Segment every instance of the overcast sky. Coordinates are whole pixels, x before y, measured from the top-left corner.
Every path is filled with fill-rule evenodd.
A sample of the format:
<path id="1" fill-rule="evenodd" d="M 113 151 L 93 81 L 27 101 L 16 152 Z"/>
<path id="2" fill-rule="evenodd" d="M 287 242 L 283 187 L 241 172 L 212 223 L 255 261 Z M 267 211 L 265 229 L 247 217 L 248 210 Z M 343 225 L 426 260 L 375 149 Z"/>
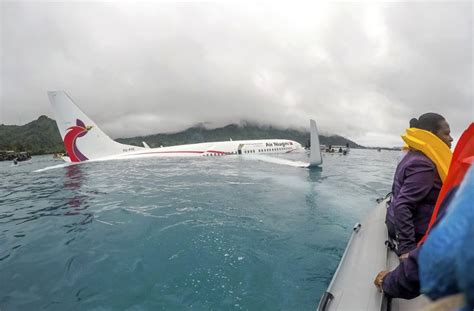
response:
<path id="1" fill-rule="evenodd" d="M 230 2 L 172 2 L 148 3 L 4 1 L 0 0 L 1 52 L 0 124 L 25 124 L 44 114 L 54 117 L 46 95 L 47 90 L 65 90 L 98 125 L 113 138 L 179 131 L 198 123 L 206 123 L 210 128 L 245 120 L 285 127 L 309 128 L 309 118 L 315 118 L 322 133 L 339 133 L 363 145 L 401 146 L 400 135 L 408 125 L 409 119 L 426 112 L 438 112 L 446 117 L 456 139 L 474 118 L 473 89 L 473 5 L 471 1 L 359 3 L 354 2 L 294 4 L 292 0 L 279 4 L 268 2 L 259 4 Z"/>

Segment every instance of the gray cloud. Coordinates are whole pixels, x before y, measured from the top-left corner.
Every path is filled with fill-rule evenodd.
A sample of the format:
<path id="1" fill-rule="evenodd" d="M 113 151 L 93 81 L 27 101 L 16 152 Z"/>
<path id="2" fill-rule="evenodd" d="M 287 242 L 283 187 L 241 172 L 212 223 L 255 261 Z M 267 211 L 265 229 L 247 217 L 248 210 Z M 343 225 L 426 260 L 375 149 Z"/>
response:
<path id="1" fill-rule="evenodd" d="M 310 117 L 315 117 L 322 131 L 341 134 L 367 145 L 400 145 L 399 135 L 407 125 L 409 119 L 429 111 L 439 112 L 447 118 L 456 137 L 474 119 L 473 102 L 473 14 L 471 2 L 359 3 L 310 4 L 297 6 L 293 4 L 173 3 L 44 2 L 16 2 L 2 1 L 1 6 L 1 72 L 0 123 L 19 124 L 28 122 L 43 114 L 52 116 L 45 90 L 65 89 L 91 118 L 113 137 L 119 137 L 177 131 L 200 122 L 210 122 L 212 127 L 247 120 L 287 127 L 306 127 Z"/>

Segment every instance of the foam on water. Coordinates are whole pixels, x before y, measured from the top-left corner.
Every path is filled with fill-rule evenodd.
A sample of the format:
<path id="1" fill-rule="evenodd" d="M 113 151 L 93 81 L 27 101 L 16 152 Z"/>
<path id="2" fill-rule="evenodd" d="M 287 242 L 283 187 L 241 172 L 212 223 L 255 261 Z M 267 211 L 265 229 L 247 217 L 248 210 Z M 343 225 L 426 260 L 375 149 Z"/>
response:
<path id="1" fill-rule="evenodd" d="M 314 309 L 321 295 L 329 283 L 350 235 L 352 226 L 375 205 L 374 199 L 389 192 L 398 153 L 352 150 L 348 156 L 325 156 L 322 169 L 304 169 L 235 157 L 209 158 L 154 158 L 90 163 L 63 167 L 38 173 L 33 170 L 60 164 L 47 157 L 34 157 L 30 163 L 13 167 L 7 162 L 0 163 L 0 305 L 1 310 L 136 309 L 232 309 L 297 310 Z M 307 162 L 306 158 L 293 155 L 283 160 Z"/>

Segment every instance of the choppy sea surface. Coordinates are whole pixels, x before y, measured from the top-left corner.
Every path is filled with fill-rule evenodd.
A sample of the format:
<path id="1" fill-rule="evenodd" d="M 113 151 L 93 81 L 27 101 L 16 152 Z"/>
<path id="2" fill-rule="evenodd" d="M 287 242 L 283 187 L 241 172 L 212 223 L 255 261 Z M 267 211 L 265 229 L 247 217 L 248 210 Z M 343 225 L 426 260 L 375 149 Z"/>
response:
<path id="1" fill-rule="evenodd" d="M 11 162 L 0 162 L 0 310 L 314 310 L 330 281 L 351 234 L 351 228 L 375 207 L 375 199 L 389 193 L 398 152 L 367 150 L 352 150 L 347 156 L 325 155 L 322 169 L 304 169 L 247 159 L 243 156 L 208 158 L 157 158 L 89 163 L 36 173 L 34 170 L 61 163 L 48 156 L 35 157 L 30 161 L 14 167 Z M 305 154 L 299 154 L 290 159 L 305 160 Z"/>

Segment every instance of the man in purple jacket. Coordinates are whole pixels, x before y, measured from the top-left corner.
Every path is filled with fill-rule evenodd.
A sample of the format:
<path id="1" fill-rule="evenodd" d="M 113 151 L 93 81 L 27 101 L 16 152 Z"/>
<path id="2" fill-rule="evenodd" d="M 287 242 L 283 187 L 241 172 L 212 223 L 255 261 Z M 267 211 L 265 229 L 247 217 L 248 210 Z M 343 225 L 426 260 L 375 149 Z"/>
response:
<path id="1" fill-rule="evenodd" d="M 418 242 L 424 235 L 427 229 L 442 183 L 434 163 L 420 151 L 410 150 L 399 164 L 396 170 L 394 181 L 392 188 L 393 197 L 386 214 L 386 223 L 389 230 L 389 234 L 398 241 L 397 255 L 403 256 L 416 248 Z"/>
<path id="2" fill-rule="evenodd" d="M 426 232 L 442 183 L 434 163 L 426 156 L 422 152 L 410 149 L 397 167 L 392 188 L 392 200 L 387 211 L 386 222 L 389 236 L 398 241 L 397 253 L 402 260 L 399 266 L 391 272 L 382 270 L 377 276 L 374 282 L 376 286 L 384 291 L 389 297 L 410 299 L 417 297 L 420 293 L 420 288 L 418 268 L 418 259 L 419 249 L 417 245 Z M 453 139 L 450 135 L 449 125 L 443 117 L 434 113 L 428 113 L 410 121 L 410 126 L 430 131 L 437 136 L 450 147 Z M 440 210 L 449 204 L 451 198 L 446 197 Z M 444 213 L 440 213 L 437 222 L 441 219 Z"/>
<path id="3" fill-rule="evenodd" d="M 419 259 L 420 246 L 409 253 L 406 259 L 402 260 L 398 266 L 392 271 L 381 271 L 377 276 L 374 282 L 374 284 L 386 294 L 389 298 L 395 298 L 412 299 L 420 295 Z M 455 196 L 457 192 L 458 187 L 454 187 L 445 197 L 440 207 L 440 212 L 433 227 L 434 226 L 441 222 L 445 215 L 448 207 Z"/>
<path id="4" fill-rule="evenodd" d="M 395 174 L 392 190 L 392 200 L 387 211 L 386 220 L 389 236 L 398 242 L 397 253 L 401 259 L 407 258 L 409 252 L 415 249 L 418 241 L 423 237 L 428 227 L 429 221 L 442 185 L 436 166 L 426 155 L 419 151 L 410 149 L 398 165 Z M 441 115 L 433 113 L 425 113 L 417 119 L 410 120 L 410 127 L 414 127 L 429 131 L 436 135 L 450 147 L 452 140 L 449 125 Z"/>

